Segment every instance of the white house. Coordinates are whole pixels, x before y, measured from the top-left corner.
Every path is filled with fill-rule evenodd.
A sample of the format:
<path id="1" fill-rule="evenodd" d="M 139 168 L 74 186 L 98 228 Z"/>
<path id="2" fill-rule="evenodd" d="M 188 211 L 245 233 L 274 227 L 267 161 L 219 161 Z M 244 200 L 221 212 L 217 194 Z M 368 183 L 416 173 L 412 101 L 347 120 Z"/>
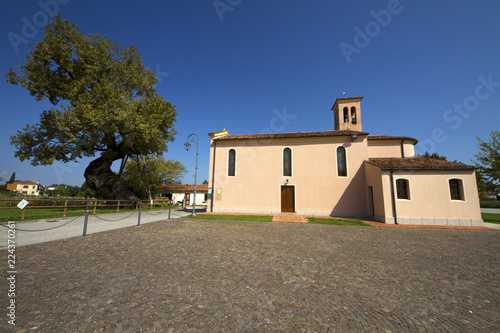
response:
<path id="1" fill-rule="evenodd" d="M 192 199 L 194 196 L 194 184 L 166 184 L 162 186 L 161 196 L 166 197 L 171 200 L 174 204 L 178 203 L 182 203 L 184 200 L 186 205 L 192 205 Z M 206 203 L 208 190 L 208 185 L 204 184 L 196 184 L 196 199 L 195 201 L 196 205 L 201 205 Z"/>

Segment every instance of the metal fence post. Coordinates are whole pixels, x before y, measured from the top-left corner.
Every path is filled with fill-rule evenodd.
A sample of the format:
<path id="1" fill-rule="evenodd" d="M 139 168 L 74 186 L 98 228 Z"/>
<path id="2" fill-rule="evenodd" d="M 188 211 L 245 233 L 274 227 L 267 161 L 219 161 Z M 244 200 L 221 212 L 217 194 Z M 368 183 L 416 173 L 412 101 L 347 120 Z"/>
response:
<path id="1" fill-rule="evenodd" d="M 139 203 L 139 208 L 138 217 L 138 221 L 137 226 L 140 226 L 141 212 L 142 207 L 142 203 Z"/>
<path id="2" fill-rule="evenodd" d="M 171 211 L 171 207 L 172 201 L 170 201 L 169 204 L 169 210 L 168 219 L 170 219 Z"/>
<path id="3" fill-rule="evenodd" d="M 86 235 L 87 229 L 88 218 L 89 210 L 89 206 L 88 203 L 85 211 L 84 225 L 83 230 L 83 237 L 87 236 Z"/>

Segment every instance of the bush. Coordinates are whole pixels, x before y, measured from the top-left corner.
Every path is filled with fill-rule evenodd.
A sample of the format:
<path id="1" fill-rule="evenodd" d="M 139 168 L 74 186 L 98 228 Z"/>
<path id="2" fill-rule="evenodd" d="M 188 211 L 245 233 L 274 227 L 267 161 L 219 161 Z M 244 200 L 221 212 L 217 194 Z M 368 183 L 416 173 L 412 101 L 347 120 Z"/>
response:
<path id="1" fill-rule="evenodd" d="M 498 201 L 480 201 L 480 207 L 483 208 L 500 208 L 500 201 L 496 200 Z"/>

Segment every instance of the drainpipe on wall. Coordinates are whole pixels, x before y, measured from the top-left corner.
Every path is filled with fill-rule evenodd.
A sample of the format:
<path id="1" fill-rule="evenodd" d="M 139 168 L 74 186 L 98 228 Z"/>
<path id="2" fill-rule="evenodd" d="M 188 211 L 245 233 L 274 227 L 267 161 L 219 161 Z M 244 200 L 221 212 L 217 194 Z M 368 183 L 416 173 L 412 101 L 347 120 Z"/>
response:
<path id="1" fill-rule="evenodd" d="M 213 161 L 212 170 L 212 185 L 211 204 L 211 212 L 213 212 L 214 201 L 215 197 L 215 190 L 214 186 L 215 178 L 215 166 L 216 148 L 216 141 L 213 141 L 214 147 Z"/>
<path id="2" fill-rule="evenodd" d="M 405 158 L 404 149 L 404 140 L 405 142 L 404 138 L 401 143 L 401 154 L 402 158 Z"/>
<path id="3" fill-rule="evenodd" d="M 392 208 L 394 220 L 395 224 L 398 224 L 397 216 L 396 201 L 395 194 L 394 183 L 393 170 L 390 170 L 390 174 L 391 190 L 391 194 Z"/>

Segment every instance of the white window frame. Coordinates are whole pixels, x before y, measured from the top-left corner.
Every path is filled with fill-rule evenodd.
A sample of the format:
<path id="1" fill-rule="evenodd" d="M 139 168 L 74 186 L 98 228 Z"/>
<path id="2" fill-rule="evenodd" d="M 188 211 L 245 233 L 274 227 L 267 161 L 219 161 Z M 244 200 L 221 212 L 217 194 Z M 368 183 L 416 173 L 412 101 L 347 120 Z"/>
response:
<path id="1" fill-rule="evenodd" d="M 287 146 L 282 149 L 282 177 L 285 177 L 292 178 L 294 173 L 293 170 L 294 153 L 292 148 L 288 146 Z M 284 172 L 285 167 L 284 162 L 284 153 L 286 148 L 290 149 L 290 171 L 291 175 L 289 176 L 285 175 Z"/>
<path id="2" fill-rule="evenodd" d="M 227 152 L 227 158 L 226 162 L 227 169 L 226 176 L 229 177 L 233 178 L 236 177 L 236 172 L 237 156 L 237 152 L 235 148 L 229 148 Z M 234 175 L 230 175 L 229 173 L 230 169 L 229 167 L 230 155 L 231 150 L 234 150 Z"/>
<path id="3" fill-rule="evenodd" d="M 335 170 L 337 178 L 348 178 L 349 176 L 349 171 L 348 164 L 349 166 L 347 150 L 346 146 L 340 145 L 335 147 L 335 160 L 336 170 Z M 339 167 L 338 154 L 338 150 L 341 146 L 344 149 L 345 153 L 346 175 L 344 176 L 339 175 Z"/>
<path id="4" fill-rule="evenodd" d="M 394 180 L 395 184 L 394 184 L 396 191 L 396 199 L 399 200 L 407 201 L 411 201 L 412 197 L 411 193 L 411 189 L 410 180 L 406 178 L 398 178 Z M 399 198 L 398 195 L 398 188 L 397 184 L 399 179 L 400 180 L 406 181 L 407 185 L 407 190 L 408 198 Z"/>

